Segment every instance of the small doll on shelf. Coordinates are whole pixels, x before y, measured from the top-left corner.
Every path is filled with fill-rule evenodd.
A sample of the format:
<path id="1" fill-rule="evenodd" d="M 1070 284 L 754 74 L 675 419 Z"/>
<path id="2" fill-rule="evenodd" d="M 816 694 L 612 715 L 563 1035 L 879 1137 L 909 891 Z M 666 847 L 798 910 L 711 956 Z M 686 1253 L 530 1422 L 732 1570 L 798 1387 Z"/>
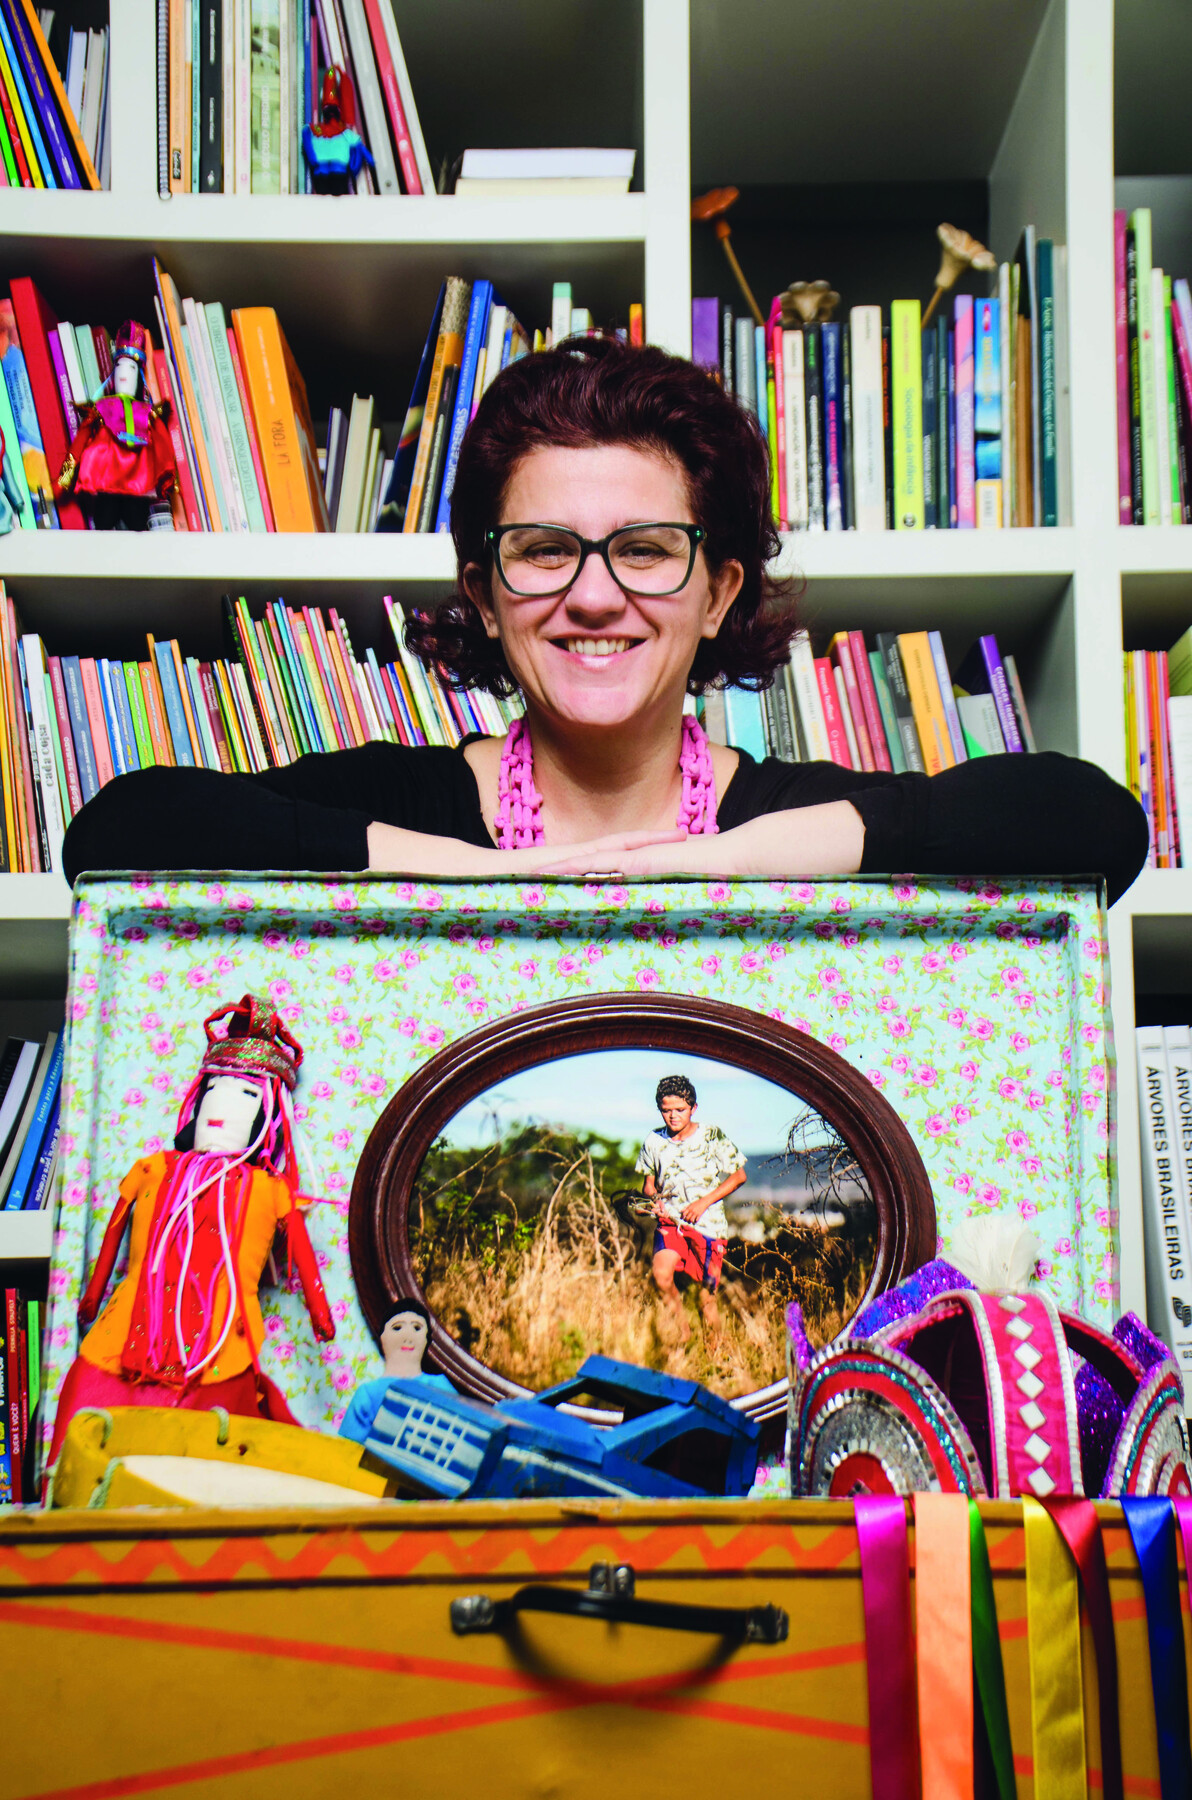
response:
<path id="1" fill-rule="evenodd" d="M 317 1339 L 329 1341 L 336 1333 L 304 1219 L 294 1147 L 292 1100 L 303 1052 L 265 1000 L 249 994 L 206 1019 L 207 1050 L 198 1074 L 182 1100 L 173 1150 L 154 1153 L 137 1162 L 126 1177 L 79 1310 L 80 1325 L 89 1328 L 63 1384 L 50 1453 L 53 1462 L 70 1418 L 83 1407 L 147 1406 L 201 1409 L 219 1406 L 234 1414 L 297 1424 L 279 1391 L 260 1370 L 258 1356 L 265 1335 L 257 1291 L 278 1227 L 282 1228 Z M 99 1311 L 122 1240 L 131 1220 L 128 1273 Z M 214 1026 L 227 1019 L 226 1034 L 217 1035 Z"/>
<path id="2" fill-rule="evenodd" d="M 171 529 L 167 499 L 178 477 L 168 426 L 169 401 L 150 404 L 145 377 L 148 340 L 144 327 L 132 319 L 121 326 L 114 345 L 112 375 L 95 399 L 79 408 L 79 426 L 59 475 L 58 486 L 62 493 L 72 492 L 86 503 L 97 529 L 146 530 L 152 524 Z"/>
<path id="3" fill-rule="evenodd" d="M 305 125 L 302 138 L 304 155 L 311 172 L 312 187 L 316 193 L 345 194 L 354 190 L 356 177 L 365 166 L 374 167 L 374 159 L 357 128 L 354 88 L 350 74 L 337 64 L 326 69 L 323 80 L 318 121 Z"/>
<path id="4" fill-rule="evenodd" d="M 423 1372 L 423 1360 L 429 1341 L 429 1314 L 422 1301 L 401 1296 L 394 1304 L 394 1310 L 381 1331 L 380 1344 L 385 1374 L 361 1384 L 354 1393 L 339 1428 L 339 1435 L 363 1444 L 367 1441 L 391 1380 L 416 1381 L 427 1386 L 454 1392 L 453 1385 L 445 1375 Z"/>

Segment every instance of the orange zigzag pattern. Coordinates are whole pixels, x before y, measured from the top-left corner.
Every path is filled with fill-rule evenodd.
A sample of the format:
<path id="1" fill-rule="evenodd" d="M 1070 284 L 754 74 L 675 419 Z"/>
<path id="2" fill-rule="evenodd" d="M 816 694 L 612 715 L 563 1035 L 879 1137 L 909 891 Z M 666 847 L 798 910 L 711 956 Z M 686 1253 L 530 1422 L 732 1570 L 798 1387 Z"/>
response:
<path id="1" fill-rule="evenodd" d="M 470 1538 L 461 1530 L 419 1530 L 384 1532 L 331 1528 L 308 1536 L 180 1538 L 142 1537 L 123 1542 L 104 1539 L 0 1546 L 0 1590 L 76 1586 L 89 1581 L 114 1589 L 168 1581 L 205 1585 L 247 1579 L 285 1582 L 316 1581 L 333 1569 L 340 1578 L 389 1579 L 411 1576 L 437 1561 L 457 1577 L 492 1578 L 499 1569 L 512 1576 L 585 1574 L 592 1559 L 629 1561 L 639 1570 L 660 1570 L 684 1552 L 694 1551 L 698 1569 L 711 1573 L 740 1573 L 769 1556 L 768 1572 L 837 1571 L 858 1556 L 853 1527 L 828 1528 L 809 1546 L 788 1526 L 751 1525 L 721 1537 L 698 1525 L 645 1527 L 635 1532 L 588 1520 L 549 1532 L 517 1527 L 482 1530 Z"/>

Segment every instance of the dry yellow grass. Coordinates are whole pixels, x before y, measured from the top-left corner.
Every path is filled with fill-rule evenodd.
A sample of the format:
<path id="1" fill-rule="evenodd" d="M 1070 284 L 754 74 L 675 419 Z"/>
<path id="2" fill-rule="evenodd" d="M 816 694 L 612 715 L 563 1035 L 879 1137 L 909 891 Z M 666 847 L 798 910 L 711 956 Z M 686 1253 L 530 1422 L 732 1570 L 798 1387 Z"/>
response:
<path id="1" fill-rule="evenodd" d="M 596 1353 L 709 1385 L 726 1397 L 751 1392 L 781 1378 L 785 1371 L 784 1310 L 790 1298 L 802 1303 L 813 1342 L 826 1342 L 840 1330 L 864 1289 L 867 1269 L 842 1239 L 806 1223 L 784 1229 L 781 1252 L 768 1247 L 769 1279 L 753 1280 L 763 1250 L 731 1239 L 718 1298 L 723 1330 L 713 1352 L 707 1341 L 694 1289 L 684 1295 L 692 1336 L 682 1344 L 676 1323 L 662 1303 L 650 1272 L 650 1239 L 627 1228 L 604 1193 L 601 1172 L 585 1152 L 565 1166 L 533 1230 L 507 1234 L 495 1249 L 463 1234 L 450 1254 L 442 1241 L 426 1242 L 427 1225 L 412 1244 L 428 1303 L 448 1328 L 486 1365 L 535 1391 L 571 1377 L 587 1356 Z"/>

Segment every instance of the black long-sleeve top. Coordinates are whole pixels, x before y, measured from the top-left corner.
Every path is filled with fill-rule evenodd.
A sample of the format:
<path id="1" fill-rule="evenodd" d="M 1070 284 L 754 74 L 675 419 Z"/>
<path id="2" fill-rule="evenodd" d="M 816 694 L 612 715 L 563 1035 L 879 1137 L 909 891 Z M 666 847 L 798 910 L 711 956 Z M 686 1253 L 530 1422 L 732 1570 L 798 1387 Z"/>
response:
<path id="1" fill-rule="evenodd" d="M 374 821 L 491 848 L 472 771 L 461 750 L 373 743 L 359 748 L 305 756 L 282 769 L 234 776 L 201 769 L 155 768 L 131 773 L 108 784 L 73 820 L 66 833 L 62 860 L 71 883 L 85 870 L 253 870 L 346 871 L 368 867 L 367 826 Z M 1131 795 L 1094 765 L 1053 753 L 980 758 L 937 775 L 856 772 L 824 761 L 790 764 L 771 757 L 758 763 L 744 752 L 718 807 L 723 832 L 763 815 L 845 799 L 853 804 L 866 827 L 861 874 L 1032 876 L 1102 876 L 1111 903 L 1133 882 L 1147 855 L 1146 815 Z"/>

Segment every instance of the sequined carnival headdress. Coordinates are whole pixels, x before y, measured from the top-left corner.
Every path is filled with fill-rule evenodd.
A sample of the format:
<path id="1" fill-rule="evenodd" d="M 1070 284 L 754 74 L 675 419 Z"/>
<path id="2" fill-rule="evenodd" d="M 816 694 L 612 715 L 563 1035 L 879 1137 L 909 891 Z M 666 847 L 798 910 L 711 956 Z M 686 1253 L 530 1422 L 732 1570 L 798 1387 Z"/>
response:
<path id="1" fill-rule="evenodd" d="M 790 1459 L 792 1495 L 817 1497 L 930 1490 L 998 1498 L 1059 1493 L 1107 1497 L 1192 1493 L 1182 1377 L 1166 1346 L 1129 1312 L 1108 1335 L 1037 1290 L 981 1292 L 959 1268 L 937 1260 L 878 1298 L 854 1318 L 846 1334 L 815 1355 L 808 1345 L 797 1304 L 787 1312 L 791 1369 Z"/>

